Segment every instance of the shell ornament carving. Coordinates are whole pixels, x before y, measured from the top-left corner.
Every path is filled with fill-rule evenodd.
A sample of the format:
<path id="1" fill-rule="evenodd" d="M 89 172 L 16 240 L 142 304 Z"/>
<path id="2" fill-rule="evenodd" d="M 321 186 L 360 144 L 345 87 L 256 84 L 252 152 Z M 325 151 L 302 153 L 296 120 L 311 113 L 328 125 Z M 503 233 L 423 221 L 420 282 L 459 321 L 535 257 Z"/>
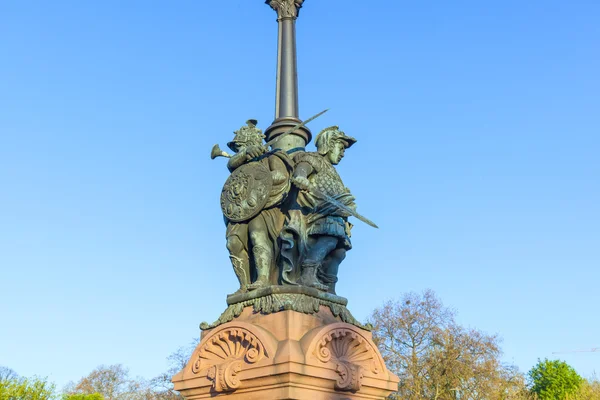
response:
<path id="1" fill-rule="evenodd" d="M 234 327 L 222 330 L 205 339 L 192 366 L 192 373 L 197 374 L 206 373 L 207 378 L 212 381 L 214 390 L 218 392 L 232 391 L 238 388 L 243 384 L 238 375 L 242 370 L 244 365 L 257 363 L 268 356 L 262 343 L 255 335 L 246 329 Z"/>
<path id="2" fill-rule="evenodd" d="M 376 355 L 367 340 L 353 330 L 341 328 L 330 331 L 324 335 L 319 341 L 315 349 L 315 355 L 317 359 L 323 363 L 334 363 L 335 369 L 339 376 L 335 385 L 335 390 L 355 392 L 361 390 L 362 380 L 366 370 L 375 375 L 381 372 Z"/>

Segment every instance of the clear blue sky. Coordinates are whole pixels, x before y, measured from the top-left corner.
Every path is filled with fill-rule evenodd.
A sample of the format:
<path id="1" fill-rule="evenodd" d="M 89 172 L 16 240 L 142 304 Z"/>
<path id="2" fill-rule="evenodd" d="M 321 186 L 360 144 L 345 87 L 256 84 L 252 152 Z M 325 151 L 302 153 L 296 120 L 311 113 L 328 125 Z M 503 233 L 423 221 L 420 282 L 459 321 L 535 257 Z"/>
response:
<path id="1" fill-rule="evenodd" d="M 357 222 L 353 235 L 354 248 L 342 265 L 338 293 L 349 298 L 349 307 L 358 319 L 365 319 L 373 309 L 407 291 L 434 290 L 447 306 L 457 309 L 460 323 L 503 336 L 504 358 L 526 372 L 539 358 L 552 357 L 552 351 L 600 347 L 600 2 L 593 0 L 387 2 L 306 0 L 297 25 L 301 116 L 305 118 L 323 109 L 332 109 L 310 125 L 314 133 L 334 123 L 359 140 L 338 167 L 345 181 L 358 198 L 359 211 L 381 225 L 379 231 Z M 228 260 L 218 199 L 227 172 L 224 160 L 209 160 L 212 144 L 224 145 L 248 118 L 256 118 L 263 129 L 273 120 L 276 47 L 275 13 L 260 0 L 204 1 L 29 1 L 0 2 L 0 304 L 0 363 L 25 376 L 46 375 L 60 386 L 84 376 L 99 364 L 124 363 L 133 374 L 150 378 L 166 369 L 166 356 L 198 335 L 200 321 L 214 321 L 226 307 L 225 296 L 238 285 Z M 561 355 L 585 377 L 600 371 L 600 352 Z"/>

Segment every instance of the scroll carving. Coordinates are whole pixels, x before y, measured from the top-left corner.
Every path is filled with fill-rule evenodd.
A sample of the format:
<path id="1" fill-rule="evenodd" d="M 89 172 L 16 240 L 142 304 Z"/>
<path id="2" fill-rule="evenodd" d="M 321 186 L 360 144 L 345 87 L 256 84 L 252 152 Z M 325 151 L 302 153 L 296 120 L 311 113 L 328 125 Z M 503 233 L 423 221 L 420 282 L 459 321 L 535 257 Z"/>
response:
<path id="1" fill-rule="evenodd" d="M 369 342 L 355 331 L 345 328 L 340 328 L 329 331 L 320 338 L 315 349 L 315 356 L 322 363 L 333 363 L 339 376 L 335 385 L 335 390 L 346 391 L 351 391 L 355 392 L 361 390 L 362 380 L 366 371 L 376 375 L 382 371 L 379 365 L 378 358 Z"/>
<path id="2" fill-rule="evenodd" d="M 201 346 L 192 367 L 192 373 L 197 374 L 206 373 L 207 378 L 212 381 L 214 390 L 218 392 L 232 391 L 241 387 L 242 382 L 238 375 L 243 369 L 244 365 L 254 364 L 265 358 L 269 357 L 262 342 L 252 333 L 247 329 L 236 327 L 231 327 L 220 331 L 207 338 Z"/>
<path id="3" fill-rule="evenodd" d="M 269 4 L 278 14 L 278 19 L 289 18 L 297 18 L 299 14 L 299 10 L 302 6 L 304 0 L 267 0 L 267 4 Z"/>
<path id="4" fill-rule="evenodd" d="M 207 377 L 213 381 L 213 388 L 218 392 L 222 392 L 234 390 L 241 386 L 241 381 L 237 375 L 242 369 L 242 361 L 236 360 L 211 367 L 208 372 Z"/>
<path id="5" fill-rule="evenodd" d="M 364 375 L 362 366 L 347 362 L 342 361 L 337 364 L 336 372 L 338 372 L 339 376 L 338 380 L 336 381 L 335 388 L 336 390 L 347 391 L 359 391 L 362 383 L 362 379 Z"/>

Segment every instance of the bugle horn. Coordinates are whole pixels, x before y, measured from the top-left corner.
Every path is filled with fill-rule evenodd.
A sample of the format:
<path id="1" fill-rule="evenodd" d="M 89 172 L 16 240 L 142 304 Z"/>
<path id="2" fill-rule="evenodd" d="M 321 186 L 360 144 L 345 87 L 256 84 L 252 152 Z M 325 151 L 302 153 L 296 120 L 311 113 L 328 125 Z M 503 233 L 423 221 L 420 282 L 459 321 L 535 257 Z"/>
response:
<path id="1" fill-rule="evenodd" d="M 213 160 L 218 157 L 223 157 L 230 158 L 233 156 L 226 152 L 221 150 L 219 144 L 215 144 L 212 149 L 211 152 L 211 159 L 213 159 Z"/>

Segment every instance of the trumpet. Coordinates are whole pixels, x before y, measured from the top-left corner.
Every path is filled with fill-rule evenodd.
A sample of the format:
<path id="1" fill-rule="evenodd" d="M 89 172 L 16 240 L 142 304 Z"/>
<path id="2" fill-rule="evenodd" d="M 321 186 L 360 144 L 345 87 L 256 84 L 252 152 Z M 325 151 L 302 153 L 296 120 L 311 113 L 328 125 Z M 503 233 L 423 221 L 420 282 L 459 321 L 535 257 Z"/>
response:
<path id="1" fill-rule="evenodd" d="M 232 155 L 220 149 L 220 148 L 219 144 L 215 144 L 212 149 L 211 152 L 211 159 L 213 160 L 218 157 L 232 158 Z"/>
<path id="2" fill-rule="evenodd" d="M 219 144 L 215 144 L 212 149 L 211 152 L 211 159 L 213 160 L 218 157 L 222 157 L 229 158 L 233 157 L 233 155 L 221 150 Z M 268 152 L 269 143 L 266 144 L 262 146 L 265 150 L 265 152 Z"/>
<path id="3" fill-rule="evenodd" d="M 211 159 L 213 160 L 218 157 L 221 157 L 230 158 L 234 156 L 224 151 L 220 148 L 219 144 L 215 144 L 212 149 L 211 152 Z M 270 144 L 268 143 L 262 146 L 265 150 L 266 153 Z"/>

